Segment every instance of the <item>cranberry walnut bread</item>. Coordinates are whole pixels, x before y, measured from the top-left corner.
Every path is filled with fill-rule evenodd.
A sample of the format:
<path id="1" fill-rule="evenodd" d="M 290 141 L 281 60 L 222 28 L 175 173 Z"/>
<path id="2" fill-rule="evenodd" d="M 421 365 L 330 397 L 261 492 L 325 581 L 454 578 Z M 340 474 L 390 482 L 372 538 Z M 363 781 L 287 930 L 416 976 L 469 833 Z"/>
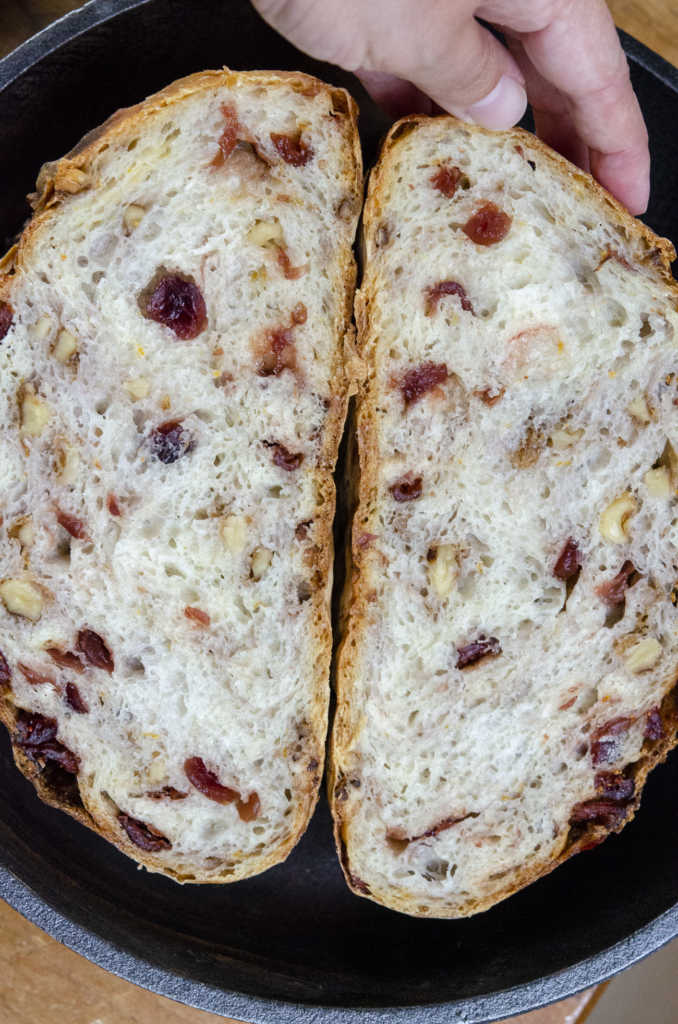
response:
<path id="1" fill-rule="evenodd" d="M 461 917 L 489 907 L 631 820 L 647 773 L 676 742 L 673 688 L 678 660 L 678 554 L 676 543 L 678 468 L 678 372 L 676 290 L 668 268 L 674 249 L 632 218 L 590 179 L 524 132 L 491 133 L 445 118 L 401 121 L 391 132 L 371 181 L 364 215 L 365 277 L 357 299 L 357 322 L 367 378 L 357 406 L 354 486 L 358 489 L 345 610 L 347 622 L 338 665 L 338 710 L 333 737 L 331 792 L 339 853 L 350 888 L 390 907 L 420 916 Z"/>
<path id="2" fill-rule="evenodd" d="M 348 399 L 343 346 L 349 342 L 355 271 L 351 249 L 361 201 L 361 169 L 355 106 L 347 94 L 302 74 L 222 71 L 194 75 L 109 120 L 65 158 L 42 169 L 34 199 L 35 216 L 4 263 L 0 308 L 1 443 L 0 448 L 0 715 L 11 734 L 16 762 L 44 800 L 71 813 L 142 864 L 181 881 L 226 882 L 254 874 L 283 859 L 303 832 L 317 799 L 327 726 L 334 467 Z"/>

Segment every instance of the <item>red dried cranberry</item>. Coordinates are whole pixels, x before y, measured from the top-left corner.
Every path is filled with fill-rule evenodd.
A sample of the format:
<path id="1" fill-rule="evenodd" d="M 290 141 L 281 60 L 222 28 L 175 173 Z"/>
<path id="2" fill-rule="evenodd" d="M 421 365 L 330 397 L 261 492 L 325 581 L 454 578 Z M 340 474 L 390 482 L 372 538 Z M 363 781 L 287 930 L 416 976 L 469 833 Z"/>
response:
<path id="1" fill-rule="evenodd" d="M 7 303 L 3 301 L 0 304 L 0 342 L 8 334 L 13 322 L 13 308 Z"/>
<path id="2" fill-rule="evenodd" d="M 635 790 L 635 781 L 631 778 L 626 778 L 622 773 L 610 772 L 598 772 L 595 777 L 595 783 L 596 791 L 601 797 L 618 802 L 627 802 L 633 797 Z"/>
<path id="3" fill-rule="evenodd" d="M 236 790 L 221 784 L 215 774 L 207 769 L 203 760 L 198 757 L 193 757 L 186 760 L 184 764 L 184 771 L 190 783 L 200 792 L 208 798 L 221 804 L 228 804 L 239 798 L 239 794 Z"/>
<path id="4" fill-rule="evenodd" d="M 6 690 L 10 687 L 11 681 L 11 671 L 3 653 L 0 650 L 0 693 Z"/>
<path id="5" fill-rule="evenodd" d="M 295 535 L 296 539 L 301 541 L 306 539 L 309 529 L 312 524 L 313 520 L 307 520 L 309 521 L 304 521 L 298 524 L 295 529 Z"/>
<path id="6" fill-rule="evenodd" d="M 457 649 L 457 655 L 456 668 L 463 669 L 476 663 L 483 658 L 489 655 L 499 655 L 502 651 L 501 645 L 497 638 L 481 635 L 478 639 L 464 646 Z"/>
<path id="7" fill-rule="evenodd" d="M 298 167 L 306 165 L 313 156 L 314 152 L 311 146 L 303 141 L 300 134 L 291 135 L 271 133 L 270 137 L 276 150 L 285 162 L 293 166 Z"/>
<path id="8" fill-rule="evenodd" d="M 55 740 L 57 735 L 57 723 L 55 719 L 44 716 L 38 713 L 32 713 L 21 710 L 17 720 L 15 737 L 18 744 L 23 747 L 37 747 Z"/>
<path id="9" fill-rule="evenodd" d="M 553 575 L 557 578 L 563 581 L 567 581 L 579 573 L 582 563 L 582 558 L 581 553 L 575 540 L 570 537 L 564 546 L 553 569 Z"/>
<path id="10" fill-rule="evenodd" d="M 487 246 L 495 244 L 503 240 L 508 233 L 512 222 L 511 217 L 503 211 L 493 202 L 486 202 L 472 215 L 463 227 L 464 233 L 474 242 L 479 245 Z"/>
<path id="11" fill-rule="evenodd" d="M 291 313 L 291 324 L 294 326 L 303 325 L 307 320 L 308 313 L 307 308 L 303 302 L 300 302 L 296 304 Z"/>
<path id="12" fill-rule="evenodd" d="M 292 453 L 283 445 L 279 443 L 265 441 L 264 444 L 268 447 L 272 449 L 272 461 L 278 467 L 288 472 L 292 472 L 300 467 L 304 459 L 303 453 Z"/>
<path id="13" fill-rule="evenodd" d="M 114 659 L 108 647 L 100 635 L 90 629 L 84 628 L 79 631 L 76 646 L 78 651 L 83 654 L 86 659 L 92 666 L 100 668 L 110 673 L 114 671 Z"/>
<path id="14" fill-rule="evenodd" d="M 196 607 L 186 606 L 184 609 L 184 615 L 189 619 L 203 626 L 209 626 L 211 621 L 210 616 L 202 610 Z"/>
<path id="15" fill-rule="evenodd" d="M 110 492 L 107 497 L 107 508 L 110 514 L 115 517 L 120 517 L 122 514 L 119 504 L 115 495 Z"/>
<path id="16" fill-rule="evenodd" d="M 278 247 L 277 261 L 286 279 L 291 280 L 296 280 L 305 274 L 308 269 L 308 264 L 301 265 L 296 267 L 292 265 L 288 254 L 286 248 Z"/>
<path id="17" fill-rule="evenodd" d="M 54 676 L 50 673 L 43 670 L 36 670 L 22 663 L 18 663 L 17 666 L 28 682 L 32 685 L 43 685 L 47 683 L 54 684 L 55 680 Z"/>
<path id="18" fill-rule="evenodd" d="M 623 564 L 620 572 L 608 581 L 596 587 L 595 592 L 604 602 L 610 606 L 615 606 L 621 604 L 625 601 L 625 593 L 628 588 L 633 585 L 633 577 L 637 575 L 632 561 L 626 560 Z"/>
<path id="19" fill-rule="evenodd" d="M 152 430 L 150 436 L 150 445 L 152 454 L 160 461 L 165 464 L 171 464 L 192 451 L 195 444 L 190 434 L 182 425 L 181 419 L 164 422 Z"/>
<path id="20" fill-rule="evenodd" d="M 138 847 L 147 852 L 157 852 L 162 850 L 171 849 L 172 845 L 168 839 L 159 832 L 143 822 L 126 814 L 121 811 L 118 815 L 118 821 L 127 834 L 130 840 Z"/>
<path id="21" fill-rule="evenodd" d="M 426 291 L 426 304 L 425 311 L 427 317 L 432 316 L 437 309 L 441 297 L 448 295 L 455 295 L 459 297 L 462 310 L 469 312 L 474 315 L 474 310 L 472 305 L 463 286 L 457 282 L 452 280 L 443 280 L 434 285 L 428 287 Z"/>
<path id="22" fill-rule="evenodd" d="M 355 874 L 349 871 L 349 880 L 352 887 L 356 890 L 366 895 L 370 895 L 371 891 L 366 883 Z"/>
<path id="23" fill-rule="evenodd" d="M 505 388 L 501 388 L 497 390 L 489 388 L 484 389 L 476 390 L 473 392 L 474 396 L 480 399 L 485 404 L 491 407 L 493 406 L 502 399 L 505 393 Z"/>
<path id="24" fill-rule="evenodd" d="M 618 755 L 619 747 L 619 737 L 626 733 L 635 720 L 627 717 L 618 717 L 598 727 L 591 735 L 591 754 L 593 766 L 603 763 L 609 763 L 615 760 Z"/>
<path id="25" fill-rule="evenodd" d="M 207 326 L 207 313 L 204 299 L 196 284 L 177 274 L 171 274 L 160 278 L 145 305 L 145 313 L 148 318 L 171 329 L 177 337 L 183 340 L 191 340 L 198 336 Z"/>
<path id="26" fill-rule="evenodd" d="M 279 327 L 266 331 L 264 338 L 264 347 L 259 352 L 259 359 L 257 371 L 260 376 L 277 376 L 286 369 L 294 370 L 296 366 L 296 355 L 292 333 L 293 328 L 304 324 L 307 319 L 307 309 L 303 302 L 296 304 L 291 313 L 289 327 Z"/>
<path id="27" fill-rule="evenodd" d="M 70 669 L 80 673 L 84 672 L 84 667 L 78 655 L 70 651 L 62 652 L 59 648 L 51 647 L 46 649 L 46 652 L 53 661 L 61 667 Z"/>
<path id="28" fill-rule="evenodd" d="M 613 800 L 593 799 L 575 805 L 572 810 L 569 823 L 574 824 L 586 822 L 598 824 L 610 829 L 620 824 L 626 816 L 626 808 Z"/>
<path id="29" fill-rule="evenodd" d="M 260 376 L 278 376 L 286 369 L 294 369 L 296 365 L 296 357 L 292 335 L 290 328 L 278 328 L 266 332 L 266 347 L 262 353 L 257 366 L 257 371 Z"/>
<path id="30" fill-rule="evenodd" d="M 373 541 L 377 540 L 377 535 L 367 532 L 363 532 L 357 537 L 356 545 L 358 549 L 363 550 L 371 545 Z"/>
<path id="31" fill-rule="evenodd" d="M 161 790 L 151 791 L 145 794 L 147 798 L 154 800 L 168 799 L 173 801 L 182 800 L 188 797 L 188 793 L 180 791 L 170 786 L 164 786 Z"/>
<path id="32" fill-rule="evenodd" d="M 430 179 L 431 184 L 447 198 L 453 198 L 462 175 L 461 170 L 456 166 L 443 165 Z"/>
<path id="33" fill-rule="evenodd" d="M 222 105 L 222 113 L 224 120 L 224 127 L 221 135 L 218 141 L 219 151 L 212 162 L 214 166 L 221 166 L 228 158 L 236 147 L 238 140 L 238 135 L 241 130 L 236 112 L 234 107 L 230 105 Z"/>
<path id="34" fill-rule="evenodd" d="M 75 516 L 69 514 L 57 508 L 56 513 L 57 522 L 73 537 L 77 539 L 87 539 L 87 535 L 83 521 Z"/>
<path id="35" fill-rule="evenodd" d="M 580 852 L 587 852 L 592 850 L 599 846 L 605 840 L 606 836 L 600 836 L 587 843 L 580 847 Z"/>
<path id="36" fill-rule="evenodd" d="M 644 738 L 653 741 L 659 740 L 664 738 L 665 734 L 662 718 L 658 707 L 654 707 L 647 713 L 644 734 Z"/>
<path id="37" fill-rule="evenodd" d="M 404 502 L 417 499 L 422 495 L 422 485 L 423 481 L 421 476 L 413 477 L 411 474 L 407 474 L 391 485 L 389 489 L 394 499 L 399 502 Z"/>
<path id="38" fill-rule="evenodd" d="M 451 816 L 440 821 L 424 832 L 411 838 L 410 841 L 414 841 L 423 838 L 427 838 L 435 836 L 472 816 L 478 816 L 467 814 L 457 817 Z"/>
<path id="39" fill-rule="evenodd" d="M 442 363 L 425 362 L 411 369 L 406 372 L 400 382 L 400 388 L 406 408 L 415 403 L 425 394 L 432 389 L 444 383 L 448 377 L 448 370 L 446 364 Z"/>
<path id="40" fill-rule="evenodd" d="M 249 822 L 256 819 L 260 811 L 260 801 L 257 793 L 253 792 L 245 802 L 241 797 L 238 801 L 237 808 L 240 819 L 245 822 Z"/>
<path id="41" fill-rule="evenodd" d="M 76 684 L 69 682 L 66 685 L 66 702 L 77 714 L 85 714 L 89 712 L 89 707 L 82 697 Z"/>
<path id="42" fill-rule="evenodd" d="M 80 761 L 76 755 L 56 739 L 57 731 L 57 725 L 56 720 L 39 714 L 20 711 L 16 724 L 15 739 L 16 744 L 23 749 L 26 755 L 34 762 L 50 762 L 56 764 L 66 772 L 73 775 L 78 773 Z"/>
<path id="43" fill-rule="evenodd" d="M 597 272 L 608 260 L 612 259 L 628 270 L 635 271 L 635 269 L 624 256 L 614 249 L 608 246 L 596 269 Z"/>

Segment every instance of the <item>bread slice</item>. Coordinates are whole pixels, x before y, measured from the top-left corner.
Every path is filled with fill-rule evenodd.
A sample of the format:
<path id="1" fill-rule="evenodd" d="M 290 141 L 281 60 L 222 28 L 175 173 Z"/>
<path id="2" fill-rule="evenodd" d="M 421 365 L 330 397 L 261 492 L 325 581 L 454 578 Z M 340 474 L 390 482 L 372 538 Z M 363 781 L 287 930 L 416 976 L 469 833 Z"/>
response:
<path id="1" fill-rule="evenodd" d="M 13 736 L 15 759 L 45 801 L 68 811 L 143 865 L 182 881 L 227 882 L 254 874 L 283 859 L 302 834 L 315 803 L 323 766 L 329 686 L 333 471 L 347 404 L 343 346 L 349 331 L 355 270 L 351 249 L 361 201 L 361 170 L 355 106 L 347 93 L 300 74 L 224 71 L 195 74 L 108 121 L 65 158 L 42 169 L 34 202 L 36 214 L 5 263 L 0 306 L 0 513 L 0 679 L 3 721 Z"/>
<path id="2" fill-rule="evenodd" d="M 395 909 L 419 916 L 457 917 L 486 909 L 631 820 L 647 773 L 677 740 L 673 694 L 678 662 L 678 339 L 677 290 L 668 270 L 674 248 L 632 218 L 591 179 L 522 131 L 492 133 L 447 119 L 407 118 L 392 129 L 371 180 L 364 216 L 365 276 L 357 301 L 359 344 L 367 372 L 355 422 L 360 472 L 347 597 L 348 621 L 338 664 L 338 710 L 333 738 L 331 794 L 341 861 L 351 889 Z"/>

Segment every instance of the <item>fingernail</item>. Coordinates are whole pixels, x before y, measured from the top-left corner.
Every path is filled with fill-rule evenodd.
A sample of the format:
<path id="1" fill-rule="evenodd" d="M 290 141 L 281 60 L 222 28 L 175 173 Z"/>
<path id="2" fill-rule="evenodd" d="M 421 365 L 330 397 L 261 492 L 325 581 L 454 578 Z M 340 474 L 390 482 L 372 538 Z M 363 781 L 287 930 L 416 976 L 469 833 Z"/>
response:
<path id="1" fill-rule="evenodd" d="M 470 107 L 463 113 L 462 117 L 486 128 L 497 129 L 512 127 L 522 118 L 527 106 L 527 96 L 524 88 L 517 80 L 505 74 L 488 95 Z"/>

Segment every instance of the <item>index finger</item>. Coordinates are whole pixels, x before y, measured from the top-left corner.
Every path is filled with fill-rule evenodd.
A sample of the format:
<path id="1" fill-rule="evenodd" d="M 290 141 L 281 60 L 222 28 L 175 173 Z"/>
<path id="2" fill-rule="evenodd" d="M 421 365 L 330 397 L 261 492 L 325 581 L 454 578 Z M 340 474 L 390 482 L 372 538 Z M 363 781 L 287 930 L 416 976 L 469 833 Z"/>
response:
<path id="1" fill-rule="evenodd" d="M 553 85 L 568 101 L 569 115 L 577 135 L 589 149 L 591 170 L 595 177 L 634 213 L 641 213 L 646 209 L 649 196 L 649 177 L 650 161 L 647 132 L 642 114 L 630 81 L 628 66 L 610 13 L 603 0 L 573 0 L 562 7 L 546 27 L 534 32 L 519 33 L 525 53 L 541 76 Z"/>

